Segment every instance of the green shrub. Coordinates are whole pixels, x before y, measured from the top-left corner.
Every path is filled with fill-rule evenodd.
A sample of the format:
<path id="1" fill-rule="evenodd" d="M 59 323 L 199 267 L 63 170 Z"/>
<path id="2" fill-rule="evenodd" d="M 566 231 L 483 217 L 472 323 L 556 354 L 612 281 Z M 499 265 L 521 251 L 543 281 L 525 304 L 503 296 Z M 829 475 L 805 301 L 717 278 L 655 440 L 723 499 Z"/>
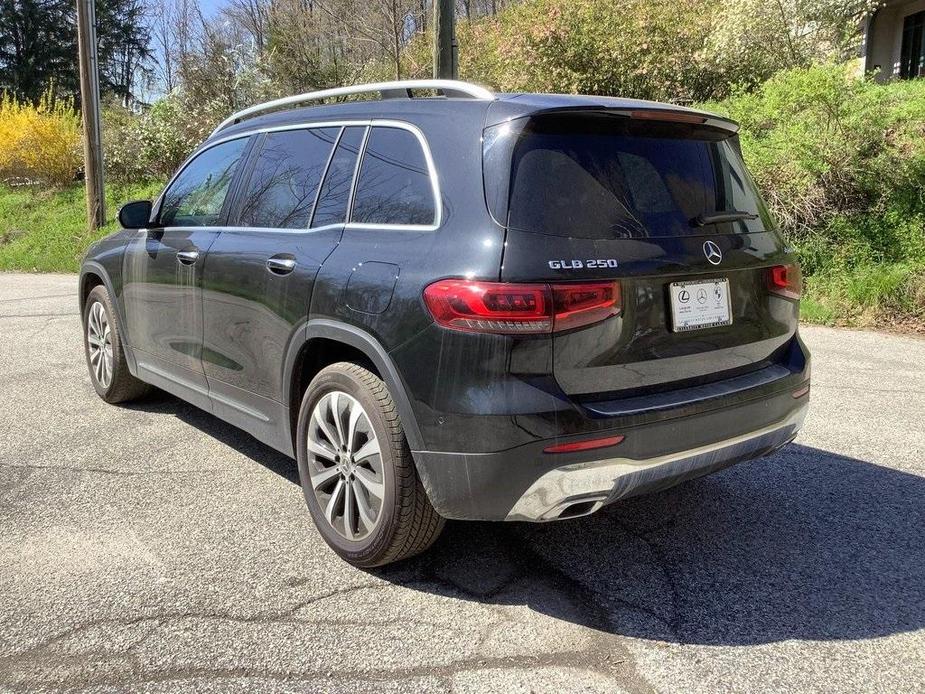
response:
<path id="1" fill-rule="evenodd" d="M 901 316 L 925 317 L 925 117 L 925 80 L 880 84 L 854 77 L 845 65 L 826 65 L 780 72 L 752 93 L 740 93 L 724 101 L 705 106 L 740 121 L 743 152 L 757 183 L 788 238 L 795 244 L 801 257 L 810 298 L 805 315 L 828 322 L 869 323 Z"/>
<path id="2" fill-rule="evenodd" d="M 196 104 L 188 95 L 178 92 L 167 96 L 153 105 L 151 109 L 138 116 L 116 106 L 111 106 L 105 110 L 103 132 L 104 158 L 108 175 L 114 180 L 126 182 L 168 178 L 229 112 L 227 108 L 217 103 Z"/>
<path id="3" fill-rule="evenodd" d="M 72 101 L 66 100 L 55 100 L 51 86 L 36 105 L 18 101 L 5 93 L 0 96 L 0 180 L 24 183 L 39 183 L 54 187 L 60 187 L 73 181 L 77 175 L 82 161 L 80 138 L 80 117 L 74 110 Z"/>

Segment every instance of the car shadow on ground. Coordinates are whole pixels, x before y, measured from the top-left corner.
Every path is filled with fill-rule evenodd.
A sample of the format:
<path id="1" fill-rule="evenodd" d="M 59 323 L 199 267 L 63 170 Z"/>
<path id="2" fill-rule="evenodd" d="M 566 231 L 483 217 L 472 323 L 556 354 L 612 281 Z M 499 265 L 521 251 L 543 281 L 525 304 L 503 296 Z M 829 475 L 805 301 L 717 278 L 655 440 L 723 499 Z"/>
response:
<path id="1" fill-rule="evenodd" d="M 415 590 L 493 605 L 525 605 L 539 613 L 613 634 L 704 645 L 743 645 L 785 641 L 871 638 L 925 628 L 925 478 L 803 445 L 792 444 L 771 457 L 743 464 L 657 494 L 628 500 L 584 518 L 546 524 L 451 522 L 433 548 L 419 557 L 374 571 L 374 575 Z M 145 410 L 169 411 L 297 485 L 296 463 L 230 425 L 168 396 L 140 405 Z"/>

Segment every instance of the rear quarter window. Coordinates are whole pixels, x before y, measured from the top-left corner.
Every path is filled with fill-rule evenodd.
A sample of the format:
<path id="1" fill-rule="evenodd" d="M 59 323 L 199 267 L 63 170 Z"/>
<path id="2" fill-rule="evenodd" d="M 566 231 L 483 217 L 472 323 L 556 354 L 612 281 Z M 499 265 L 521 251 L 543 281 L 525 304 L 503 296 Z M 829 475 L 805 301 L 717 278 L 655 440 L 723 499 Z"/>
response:
<path id="1" fill-rule="evenodd" d="M 407 130 L 393 127 L 374 126 L 370 132 L 361 163 L 354 200 L 351 222 L 363 224 L 406 225 L 431 225 L 436 223 L 436 203 L 428 166 L 421 143 L 413 133 Z"/>

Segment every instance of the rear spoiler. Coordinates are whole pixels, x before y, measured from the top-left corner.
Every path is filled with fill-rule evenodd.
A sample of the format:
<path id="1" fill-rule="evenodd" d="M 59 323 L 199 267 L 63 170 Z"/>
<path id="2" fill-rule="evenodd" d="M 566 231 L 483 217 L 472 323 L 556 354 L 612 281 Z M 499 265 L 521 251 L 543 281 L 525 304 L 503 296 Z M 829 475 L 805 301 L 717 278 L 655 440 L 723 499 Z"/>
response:
<path id="1" fill-rule="evenodd" d="M 737 134 L 740 128 L 738 123 L 730 119 L 711 113 L 681 107 L 636 105 L 611 107 L 600 105 L 575 105 L 544 108 L 512 116 L 514 119 L 559 113 L 599 113 L 643 120 L 685 123 L 716 128 L 732 134 Z"/>

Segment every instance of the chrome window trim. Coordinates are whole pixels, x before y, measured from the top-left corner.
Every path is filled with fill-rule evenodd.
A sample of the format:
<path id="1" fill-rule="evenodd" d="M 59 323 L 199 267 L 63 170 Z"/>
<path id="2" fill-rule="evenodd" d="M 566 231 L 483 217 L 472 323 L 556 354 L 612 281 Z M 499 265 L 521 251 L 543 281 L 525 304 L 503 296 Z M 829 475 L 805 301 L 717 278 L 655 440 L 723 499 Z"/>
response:
<path id="1" fill-rule="evenodd" d="M 421 232 L 438 230 L 443 220 L 443 209 L 441 191 L 437 172 L 429 145 L 421 130 L 415 125 L 407 122 L 391 119 L 350 119 L 346 120 L 315 121 L 252 129 L 205 143 L 186 159 L 165 186 L 152 207 L 160 214 L 160 206 L 164 196 L 177 178 L 193 160 L 211 148 L 230 141 L 263 133 L 316 128 L 362 126 L 367 128 L 357 159 L 348 204 L 347 220 L 343 226 L 347 228 L 360 229 L 375 229 L 387 231 L 410 231 Z M 435 209 L 435 222 L 430 225 L 391 224 L 378 224 L 356 223 L 351 221 L 353 203 L 359 172 L 370 131 L 373 126 L 399 128 L 410 132 L 416 137 L 423 151 L 429 174 Z M 251 231 L 285 231 L 297 233 L 335 226 L 342 226 L 340 224 L 306 229 L 284 229 L 252 228 Z M 194 227 L 198 229 L 214 228 L 230 230 L 240 230 L 244 227 Z M 332 150 L 332 154 L 343 133 L 343 129 Z M 160 227 L 166 229 L 172 229 L 180 227 Z"/>
<path id="2" fill-rule="evenodd" d="M 349 223 L 352 217 L 354 203 L 359 174 L 365 154 L 367 142 L 371 131 L 371 127 L 367 126 L 364 132 L 359 148 L 356 160 L 355 161 L 347 203 L 345 211 L 345 226 Z"/>

